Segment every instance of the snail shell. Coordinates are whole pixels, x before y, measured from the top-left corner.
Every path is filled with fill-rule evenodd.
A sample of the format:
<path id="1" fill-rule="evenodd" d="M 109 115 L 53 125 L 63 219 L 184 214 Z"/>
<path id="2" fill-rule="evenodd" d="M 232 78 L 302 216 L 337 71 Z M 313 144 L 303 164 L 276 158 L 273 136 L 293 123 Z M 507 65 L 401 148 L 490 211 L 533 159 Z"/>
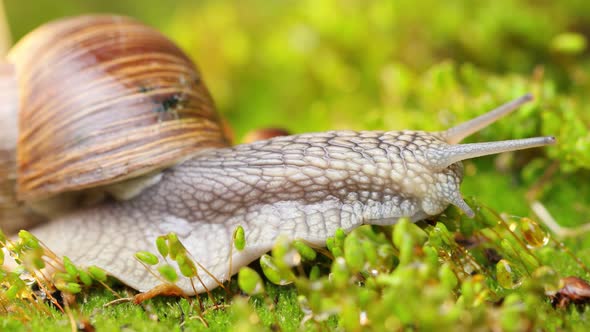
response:
<path id="1" fill-rule="evenodd" d="M 20 200 L 34 201 L 62 193 L 107 185 L 164 168 L 188 157 L 204 147 L 219 147 L 229 145 L 210 96 L 196 67 L 177 46 L 157 31 L 129 18 L 118 16 L 103 15 L 74 17 L 47 24 L 26 35 L 9 53 L 8 59 L 16 68 L 20 104 L 17 160 L 18 166 L 18 196 Z"/>

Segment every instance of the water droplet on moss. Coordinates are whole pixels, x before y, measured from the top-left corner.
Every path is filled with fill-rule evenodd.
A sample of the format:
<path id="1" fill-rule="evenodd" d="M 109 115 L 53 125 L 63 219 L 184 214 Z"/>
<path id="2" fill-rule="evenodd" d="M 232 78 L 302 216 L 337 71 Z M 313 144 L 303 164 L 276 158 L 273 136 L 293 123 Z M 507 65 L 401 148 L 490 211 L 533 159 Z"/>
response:
<path id="1" fill-rule="evenodd" d="M 514 289 L 520 286 L 521 282 L 521 276 L 508 260 L 502 258 L 496 265 L 496 277 L 499 285 L 504 288 L 509 289 Z"/>
<path id="2" fill-rule="evenodd" d="M 549 235 L 533 220 L 525 217 L 520 219 L 520 225 L 524 239 L 525 239 L 527 247 L 532 248 L 536 248 L 544 246 L 549 242 Z"/>

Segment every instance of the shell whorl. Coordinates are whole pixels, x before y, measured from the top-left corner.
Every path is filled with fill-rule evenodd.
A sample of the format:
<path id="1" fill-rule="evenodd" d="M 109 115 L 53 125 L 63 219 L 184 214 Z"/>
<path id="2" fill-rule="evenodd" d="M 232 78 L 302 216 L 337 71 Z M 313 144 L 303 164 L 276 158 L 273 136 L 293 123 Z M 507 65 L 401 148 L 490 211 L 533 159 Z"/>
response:
<path id="1" fill-rule="evenodd" d="M 228 145 L 213 103 L 198 71 L 185 54 L 173 43 L 157 31 L 126 17 L 100 15 L 69 18 L 44 25 L 26 36 L 9 52 L 8 59 L 15 64 L 19 86 L 18 193 L 20 200 L 35 200 L 60 193 L 108 184 L 163 168 L 186 158 L 203 147 L 219 147 Z"/>

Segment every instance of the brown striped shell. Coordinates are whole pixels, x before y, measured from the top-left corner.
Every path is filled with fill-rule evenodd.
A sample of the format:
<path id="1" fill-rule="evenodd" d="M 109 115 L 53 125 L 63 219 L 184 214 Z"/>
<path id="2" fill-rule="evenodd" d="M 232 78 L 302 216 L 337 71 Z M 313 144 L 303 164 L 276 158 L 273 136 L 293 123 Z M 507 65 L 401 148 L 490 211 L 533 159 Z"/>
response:
<path id="1" fill-rule="evenodd" d="M 23 200 L 38 200 L 61 193 L 110 184 L 166 167 L 190 156 L 204 147 L 217 147 L 229 145 L 210 96 L 195 66 L 177 46 L 159 32 L 127 17 L 102 15 L 68 18 L 41 26 L 23 38 L 9 53 L 8 58 L 16 67 L 20 104 L 17 160 L 18 166 L 18 197 Z"/>
<path id="2" fill-rule="evenodd" d="M 18 111 L 16 91 L 16 83 L 14 77 L 14 67 L 6 63 L 0 63 L 0 110 L 0 224 L 2 231 L 11 234 L 23 228 L 29 227 L 41 221 L 40 217 L 35 215 L 29 210 L 24 208 L 22 202 L 18 202 L 14 191 L 17 177 L 16 166 L 16 162 L 17 116 Z"/>

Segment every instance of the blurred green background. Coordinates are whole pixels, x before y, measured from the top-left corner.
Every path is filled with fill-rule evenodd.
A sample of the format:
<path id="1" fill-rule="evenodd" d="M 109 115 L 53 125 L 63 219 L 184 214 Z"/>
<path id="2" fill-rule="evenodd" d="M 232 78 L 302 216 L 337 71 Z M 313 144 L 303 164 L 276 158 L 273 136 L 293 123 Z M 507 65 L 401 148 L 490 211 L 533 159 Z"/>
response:
<path id="1" fill-rule="evenodd" d="M 540 195 L 569 224 L 584 222 L 590 214 L 590 190 L 575 184 L 590 182 L 590 113 L 588 102 L 590 60 L 587 41 L 590 36 L 590 0 L 547 1 L 505 0 L 488 1 L 330 0 L 165 1 L 145 0 L 139 1 L 5 0 L 5 8 L 14 41 L 42 23 L 64 16 L 96 12 L 109 12 L 133 16 L 155 27 L 177 42 L 198 64 L 220 110 L 232 125 L 238 139 L 251 129 L 267 126 L 285 127 L 295 133 L 335 129 L 443 129 L 475 116 L 527 92 L 533 92 L 537 100 L 510 117 L 470 138 L 475 141 L 510 139 L 538 135 L 557 135 L 558 146 L 497 160 L 494 167 L 487 159 L 475 162 L 468 175 L 471 179 L 487 169 L 484 181 L 466 181 L 463 192 L 480 197 L 498 208 L 527 214 L 524 191 L 535 185 L 552 164 L 559 168 L 539 190 Z M 519 192 L 514 196 L 496 194 L 505 190 L 493 187 L 503 180 L 506 187 Z"/>
<path id="2" fill-rule="evenodd" d="M 460 1 L 367 1 L 363 0 L 243 1 L 139 1 L 17 0 L 5 0 L 9 24 L 15 40 L 42 23 L 64 16 L 95 12 L 111 12 L 133 16 L 159 29 L 179 43 L 198 63 L 221 111 L 227 115 L 240 137 L 247 129 L 265 125 L 282 125 L 298 132 L 336 128 L 440 128 L 435 119 L 441 110 L 463 107 L 455 97 L 426 103 L 418 95 L 426 83 L 422 73 L 450 59 L 456 65 L 471 64 L 480 69 L 501 74 L 518 73 L 528 77 L 541 66 L 555 82 L 559 91 L 589 91 L 588 71 L 590 67 L 586 39 L 590 34 L 590 2 L 583 0 L 549 1 L 500 0 L 488 2 Z M 417 120 L 404 115 L 407 110 L 410 114 L 424 111 L 436 113 Z"/>

